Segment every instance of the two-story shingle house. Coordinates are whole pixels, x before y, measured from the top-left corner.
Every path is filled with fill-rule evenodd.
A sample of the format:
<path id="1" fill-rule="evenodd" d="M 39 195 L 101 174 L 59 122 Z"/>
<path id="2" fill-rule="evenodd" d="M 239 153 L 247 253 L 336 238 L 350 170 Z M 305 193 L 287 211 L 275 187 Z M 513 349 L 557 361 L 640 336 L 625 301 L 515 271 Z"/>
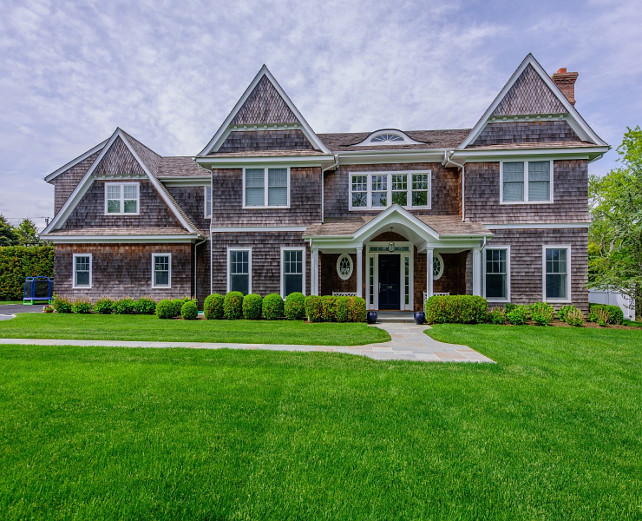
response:
<path id="1" fill-rule="evenodd" d="M 424 298 L 435 293 L 484 295 L 490 302 L 528 302 L 572 303 L 587 311 L 588 163 L 602 156 L 609 148 L 574 109 L 574 83 L 578 75 L 562 69 L 549 77 L 533 56 L 528 54 L 473 129 L 404 131 L 390 128 L 361 133 L 316 134 L 267 68 L 262 68 L 205 148 L 195 157 L 162 157 L 118 128 L 111 137 L 44 178 L 55 186 L 55 217 L 41 236 L 55 244 L 56 293 L 69 297 L 142 296 L 162 297 L 192 295 L 202 301 L 209 293 L 236 290 L 248 293 L 356 294 L 365 298 L 369 309 L 421 310 Z"/>

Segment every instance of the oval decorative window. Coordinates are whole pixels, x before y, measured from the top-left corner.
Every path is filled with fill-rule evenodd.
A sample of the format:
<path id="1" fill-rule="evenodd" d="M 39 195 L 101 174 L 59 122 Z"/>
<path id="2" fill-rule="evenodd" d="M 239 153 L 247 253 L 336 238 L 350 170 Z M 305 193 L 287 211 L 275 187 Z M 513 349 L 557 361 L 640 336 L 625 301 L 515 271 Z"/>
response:
<path id="1" fill-rule="evenodd" d="M 433 280 L 438 280 L 442 276 L 444 269 L 444 264 L 442 256 L 438 253 L 434 253 L 433 258 Z"/>
<path id="2" fill-rule="evenodd" d="M 353 262 L 351 256 L 347 254 L 343 254 L 338 257 L 337 263 L 337 272 L 339 276 L 343 281 L 349 279 L 352 274 L 353 270 Z"/>

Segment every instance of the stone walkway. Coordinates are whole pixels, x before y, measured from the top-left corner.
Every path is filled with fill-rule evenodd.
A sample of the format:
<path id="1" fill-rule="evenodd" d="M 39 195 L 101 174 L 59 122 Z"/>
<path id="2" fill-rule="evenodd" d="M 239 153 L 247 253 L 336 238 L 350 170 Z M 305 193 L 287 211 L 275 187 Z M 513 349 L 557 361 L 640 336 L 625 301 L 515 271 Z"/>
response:
<path id="1" fill-rule="evenodd" d="M 429 327 L 410 324 L 386 323 L 375 326 L 388 331 L 392 340 L 388 342 L 358 346 L 289 345 L 277 344 L 245 344 L 223 343 L 175 342 L 117 341 L 82 340 L 48 339 L 0 339 L 0 344 L 21 345 L 72 346 L 97 346 L 159 348 L 169 348 L 173 347 L 207 349 L 218 349 L 225 348 L 236 349 L 309 352 L 316 351 L 361 355 L 377 360 L 406 360 L 426 362 L 468 362 L 495 363 L 492 360 L 466 346 L 442 343 L 432 339 L 422 332 Z"/>

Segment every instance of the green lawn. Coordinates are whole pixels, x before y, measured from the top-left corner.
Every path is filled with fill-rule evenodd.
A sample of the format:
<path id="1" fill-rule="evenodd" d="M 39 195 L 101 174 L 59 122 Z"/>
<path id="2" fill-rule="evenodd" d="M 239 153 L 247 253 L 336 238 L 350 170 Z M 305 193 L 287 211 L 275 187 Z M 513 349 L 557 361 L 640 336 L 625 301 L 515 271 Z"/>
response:
<path id="1" fill-rule="evenodd" d="M 626 330 L 442 325 L 431 333 L 441 340 L 468 344 L 496 360 L 498 364 L 379 362 L 354 356 L 318 353 L 0 346 L 0 510 L 3 520 L 25 519 L 356 520 L 639 520 L 642 516 L 642 330 Z"/>
<path id="2" fill-rule="evenodd" d="M 0 338 L 85 339 L 112 340 L 129 340 L 250 343 L 279 344 L 360 345 L 391 340 L 385 331 L 358 323 L 331 324 L 327 323 L 305 323 L 301 321 L 255 321 L 197 320 L 193 321 L 173 320 L 160 320 L 156 316 L 52 314 L 18 314 L 15 319 L 0 322 Z"/>
<path id="3" fill-rule="evenodd" d="M 642 321 L 637 320 L 637 321 L 628 320 L 624 320 L 623 323 L 625 325 L 631 327 L 635 327 L 642 328 Z"/>

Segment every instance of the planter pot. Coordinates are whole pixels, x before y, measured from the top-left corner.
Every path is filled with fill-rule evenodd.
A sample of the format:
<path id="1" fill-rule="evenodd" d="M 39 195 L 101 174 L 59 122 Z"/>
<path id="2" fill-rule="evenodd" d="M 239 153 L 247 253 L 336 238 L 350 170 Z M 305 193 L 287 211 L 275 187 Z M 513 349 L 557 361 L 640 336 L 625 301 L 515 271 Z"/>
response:
<path id="1" fill-rule="evenodd" d="M 370 324 L 375 324 L 377 320 L 377 316 L 378 316 L 376 311 L 370 311 L 368 312 L 367 313 L 367 323 Z"/>
<path id="2" fill-rule="evenodd" d="M 423 312 L 415 312 L 414 315 L 415 323 L 418 325 L 422 325 L 425 321 L 425 313 Z"/>

